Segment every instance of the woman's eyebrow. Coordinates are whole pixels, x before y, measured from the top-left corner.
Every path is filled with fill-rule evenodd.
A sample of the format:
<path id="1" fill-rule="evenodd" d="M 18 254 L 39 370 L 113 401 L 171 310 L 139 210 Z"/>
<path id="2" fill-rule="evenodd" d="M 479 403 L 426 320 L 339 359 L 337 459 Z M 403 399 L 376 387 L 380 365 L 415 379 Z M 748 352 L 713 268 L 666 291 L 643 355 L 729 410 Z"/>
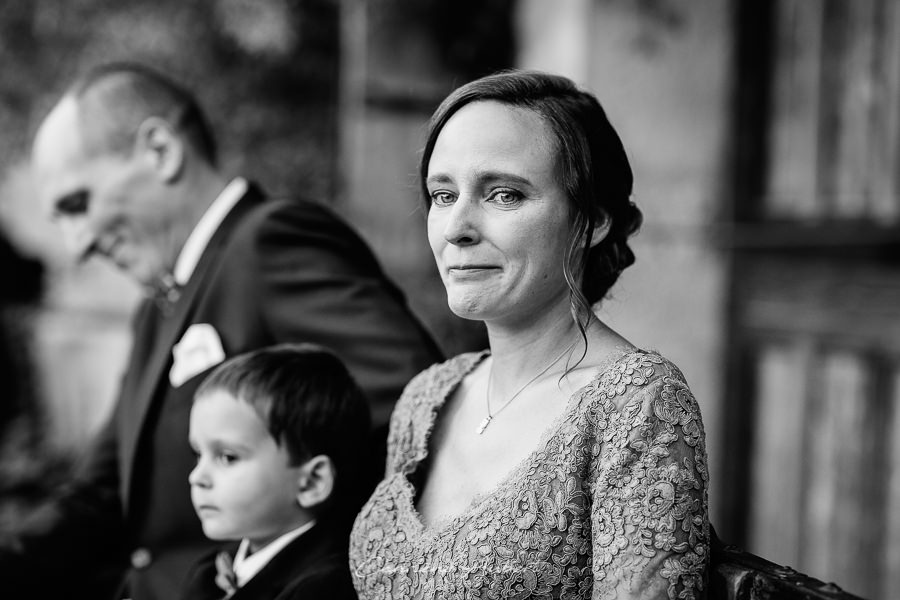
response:
<path id="1" fill-rule="evenodd" d="M 427 177 L 426 181 L 426 185 L 435 184 L 444 184 L 452 182 L 452 178 L 447 174 L 441 173 L 436 173 Z"/>
<path id="2" fill-rule="evenodd" d="M 504 171 L 499 171 L 493 170 L 476 171 L 474 179 L 480 183 L 489 183 L 497 181 L 507 181 L 511 183 L 516 183 L 524 185 L 531 185 L 531 181 L 525 177 Z M 446 173 L 436 173 L 427 177 L 425 184 L 436 183 L 453 183 L 453 178 Z"/>
<path id="3" fill-rule="evenodd" d="M 506 182 L 521 185 L 531 186 L 532 185 L 530 180 L 522 176 L 508 172 L 493 170 L 486 171 L 481 171 L 476 174 L 476 180 L 481 183 L 485 183 Z"/>
<path id="4" fill-rule="evenodd" d="M 528 178 L 510 172 L 495 170 L 476 171 L 473 179 L 476 184 L 480 186 L 501 183 L 530 187 L 534 186 Z M 426 178 L 426 186 L 449 184 L 455 183 L 454 178 L 445 173 L 436 173 Z"/>

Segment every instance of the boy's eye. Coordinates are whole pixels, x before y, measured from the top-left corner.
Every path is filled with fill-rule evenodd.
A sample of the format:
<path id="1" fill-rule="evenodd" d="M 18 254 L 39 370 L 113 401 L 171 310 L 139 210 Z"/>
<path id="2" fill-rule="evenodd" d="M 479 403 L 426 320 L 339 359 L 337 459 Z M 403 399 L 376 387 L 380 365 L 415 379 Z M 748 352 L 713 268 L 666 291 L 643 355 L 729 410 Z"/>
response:
<path id="1" fill-rule="evenodd" d="M 223 465 L 228 465 L 232 464 L 238 460 L 238 458 L 236 454 L 229 452 L 220 452 L 215 457 L 217 462 Z"/>

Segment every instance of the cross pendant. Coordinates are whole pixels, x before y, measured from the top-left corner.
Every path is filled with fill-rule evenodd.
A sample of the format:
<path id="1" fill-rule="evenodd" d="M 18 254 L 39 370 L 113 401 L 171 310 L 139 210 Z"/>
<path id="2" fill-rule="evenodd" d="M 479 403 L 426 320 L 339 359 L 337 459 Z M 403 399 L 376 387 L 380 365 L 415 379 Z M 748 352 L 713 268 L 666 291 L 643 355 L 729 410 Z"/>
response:
<path id="1" fill-rule="evenodd" d="M 492 420 L 493 417 L 489 415 L 483 419 L 477 428 L 475 432 L 479 435 L 483 434 L 483 433 Z"/>

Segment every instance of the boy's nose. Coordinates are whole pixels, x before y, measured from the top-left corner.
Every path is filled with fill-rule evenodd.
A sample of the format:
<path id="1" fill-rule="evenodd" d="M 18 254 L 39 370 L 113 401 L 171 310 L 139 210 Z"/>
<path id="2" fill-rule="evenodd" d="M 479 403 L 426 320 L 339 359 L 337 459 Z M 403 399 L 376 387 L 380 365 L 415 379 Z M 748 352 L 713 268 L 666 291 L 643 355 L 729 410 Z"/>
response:
<path id="1" fill-rule="evenodd" d="M 189 474 L 188 481 L 191 486 L 206 487 L 208 486 L 208 478 L 205 473 L 199 460 Z"/>

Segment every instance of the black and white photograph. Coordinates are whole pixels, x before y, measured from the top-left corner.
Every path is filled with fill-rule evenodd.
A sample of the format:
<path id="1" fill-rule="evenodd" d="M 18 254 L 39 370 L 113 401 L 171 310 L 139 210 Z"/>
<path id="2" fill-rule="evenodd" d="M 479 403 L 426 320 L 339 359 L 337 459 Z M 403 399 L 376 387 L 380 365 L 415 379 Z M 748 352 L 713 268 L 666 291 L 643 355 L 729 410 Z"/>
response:
<path id="1" fill-rule="evenodd" d="M 0 598 L 7 600 L 891 600 L 900 591 L 900 1 L 888 0 L 8 0 L 0 3 L 0 531 Z"/>

